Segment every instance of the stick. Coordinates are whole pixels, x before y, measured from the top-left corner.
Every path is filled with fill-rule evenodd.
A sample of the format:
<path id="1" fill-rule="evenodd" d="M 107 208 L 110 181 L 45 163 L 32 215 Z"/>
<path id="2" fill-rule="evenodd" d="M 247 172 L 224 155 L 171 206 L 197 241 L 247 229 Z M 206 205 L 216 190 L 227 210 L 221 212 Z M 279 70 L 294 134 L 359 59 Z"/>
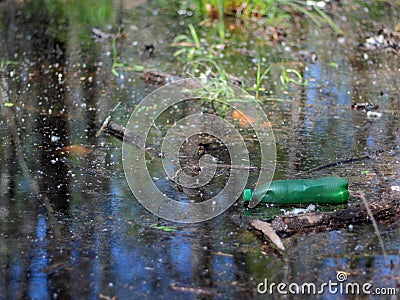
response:
<path id="1" fill-rule="evenodd" d="M 217 289 L 213 288 L 205 287 L 197 287 L 183 286 L 179 286 L 171 283 L 170 288 L 175 291 L 186 292 L 190 293 L 206 295 L 211 296 L 216 296 L 218 293 Z"/>
<path id="2" fill-rule="evenodd" d="M 111 114 L 120 106 L 121 102 L 119 102 L 111 111 L 109 115 L 105 120 L 100 128 L 96 134 L 96 137 L 98 137 L 104 130 L 109 122 L 111 118 Z"/>
<path id="3" fill-rule="evenodd" d="M 353 158 L 346 158 L 342 160 L 337 161 L 332 163 L 327 164 L 316 167 L 309 170 L 306 172 L 310 173 L 337 166 L 341 165 L 348 164 L 360 161 L 371 159 L 371 156 L 369 155 L 364 155 L 364 156 Z M 384 152 L 384 150 L 382 149 L 380 149 L 373 154 L 373 156 L 376 156 Z"/>
<path id="4" fill-rule="evenodd" d="M 372 212 L 364 195 L 360 190 L 359 192 L 360 198 L 361 198 L 368 214 L 368 215 L 372 222 L 376 236 L 377 236 L 384 255 L 386 261 L 387 260 L 389 262 L 388 256 L 386 252 L 385 248 L 380 232 L 376 221 Z"/>
<path id="5" fill-rule="evenodd" d="M 141 137 L 135 135 L 124 127 L 115 123 L 111 121 L 109 121 L 105 127 L 105 132 L 113 136 L 126 143 L 130 144 L 154 157 L 163 157 L 163 154 L 158 150 L 152 147 L 146 147 L 145 143 L 141 138 Z"/>

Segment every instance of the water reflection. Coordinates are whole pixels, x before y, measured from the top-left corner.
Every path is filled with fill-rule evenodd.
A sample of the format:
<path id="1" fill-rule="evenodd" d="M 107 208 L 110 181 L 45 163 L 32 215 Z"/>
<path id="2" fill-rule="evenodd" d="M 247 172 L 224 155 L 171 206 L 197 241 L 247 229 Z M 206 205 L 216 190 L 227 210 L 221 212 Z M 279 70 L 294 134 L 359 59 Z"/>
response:
<path id="1" fill-rule="evenodd" d="M 47 268 L 48 264 L 48 258 L 47 248 L 48 242 L 46 238 L 47 225 L 46 222 L 46 215 L 42 213 L 38 213 L 38 217 L 36 231 L 36 235 L 33 247 L 32 247 L 30 256 L 31 258 L 31 264 L 29 268 L 29 277 L 30 277 L 28 289 L 28 297 L 31 299 L 50 299 L 50 296 L 48 292 L 48 281 L 47 274 L 42 271 Z"/>

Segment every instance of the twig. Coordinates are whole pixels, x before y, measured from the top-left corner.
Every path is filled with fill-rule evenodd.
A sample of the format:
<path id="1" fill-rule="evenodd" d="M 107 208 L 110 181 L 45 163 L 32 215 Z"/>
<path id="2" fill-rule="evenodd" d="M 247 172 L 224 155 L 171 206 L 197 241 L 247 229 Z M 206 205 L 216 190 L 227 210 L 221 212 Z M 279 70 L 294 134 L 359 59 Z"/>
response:
<path id="1" fill-rule="evenodd" d="M 219 293 L 218 292 L 216 288 L 202 287 L 196 287 L 184 286 L 180 286 L 173 284 L 171 284 L 170 287 L 172 290 L 176 291 L 192 293 L 196 294 L 200 294 L 210 296 L 215 296 Z"/>
<path id="2" fill-rule="evenodd" d="M 389 262 L 389 259 L 387 254 L 385 248 L 379 229 L 376 221 L 372 212 L 364 195 L 362 191 L 359 191 L 359 193 L 361 200 L 362 200 L 367 212 L 370 219 L 374 228 L 375 233 L 378 239 L 384 255 L 385 259 L 385 260 Z"/>
<path id="3" fill-rule="evenodd" d="M 121 102 L 119 102 L 111 111 L 96 134 L 96 137 L 98 137 L 104 130 L 110 121 L 111 117 L 111 114 L 120 106 Z"/>
<path id="4" fill-rule="evenodd" d="M 105 132 L 119 139 L 125 143 L 126 143 L 130 144 L 143 151 L 154 157 L 163 157 L 163 154 L 158 150 L 152 147 L 148 147 L 142 139 L 142 138 L 136 135 L 135 135 L 124 127 L 115 123 L 111 121 L 109 121 L 105 127 Z"/>
<path id="5" fill-rule="evenodd" d="M 107 117 L 98 131 L 97 130 L 96 137 L 97 137 L 101 136 L 100 135 L 105 129 L 110 121 L 111 117 L 111 115 L 107 116 Z"/>
<path id="6" fill-rule="evenodd" d="M 254 166 L 248 166 L 240 165 L 224 164 L 218 163 L 216 164 L 217 168 L 226 168 L 237 169 L 241 169 L 253 171 L 263 170 L 267 170 L 269 168 Z"/>
<path id="7" fill-rule="evenodd" d="M 310 173 L 333 167 L 341 165 L 348 164 L 360 161 L 367 160 L 372 158 L 371 155 L 364 155 L 364 156 L 352 158 L 346 158 L 342 160 L 337 161 L 332 163 L 327 164 L 316 167 L 309 170 L 306 172 Z M 373 156 L 376 156 L 384 152 L 384 150 L 382 149 L 380 149 L 373 154 Z"/>

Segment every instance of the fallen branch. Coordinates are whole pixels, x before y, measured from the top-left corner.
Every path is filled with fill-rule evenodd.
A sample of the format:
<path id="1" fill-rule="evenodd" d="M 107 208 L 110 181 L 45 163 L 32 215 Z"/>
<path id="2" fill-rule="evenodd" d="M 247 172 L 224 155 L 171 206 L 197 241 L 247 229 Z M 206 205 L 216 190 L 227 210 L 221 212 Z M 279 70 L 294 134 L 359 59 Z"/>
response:
<path id="1" fill-rule="evenodd" d="M 278 235 L 287 237 L 295 235 L 299 235 L 314 231 L 319 231 L 334 230 L 344 228 L 351 225 L 371 224 L 371 219 L 367 210 L 365 209 L 363 204 L 355 204 L 346 208 L 331 212 L 310 212 L 298 215 L 278 216 L 270 222 L 271 226 Z M 380 199 L 369 203 L 370 214 L 379 222 L 386 221 L 394 222 L 397 221 L 400 214 L 400 207 L 398 204 L 398 200 L 388 194 L 386 200 L 384 194 Z"/>
<path id="2" fill-rule="evenodd" d="M 115 123 L 111 121 L 108 121 L 107 125 L 104 127 L 104 131 L 109 134 L 126 143 L 130 144 L 154 157 L 163 157 L 162 153 L 158 150 L 152 147 L 147 147 L 145 143 L 140 137 L 135 135 L 124 127 Z"/>

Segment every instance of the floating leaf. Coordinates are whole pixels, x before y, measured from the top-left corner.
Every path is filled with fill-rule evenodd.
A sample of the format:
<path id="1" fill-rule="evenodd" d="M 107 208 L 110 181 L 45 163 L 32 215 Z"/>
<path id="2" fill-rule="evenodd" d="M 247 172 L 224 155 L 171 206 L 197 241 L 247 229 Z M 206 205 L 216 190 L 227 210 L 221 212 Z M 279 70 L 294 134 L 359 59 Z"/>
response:
<path id="1" fill-rule="evenodd" d="M 249 127 L 253 124 L 254 126 L 257 122 L 257 120 L 256 118 L 247 116 L 238 110 L 234 110 L 231 115 L 232 119 L 238 120 L 239 122 L 239 126 L 244 127 Z M 267 128 L 271 126 L 272 125 L 268 122 L 266 121 L 264 122 L 256 125 L 263 127 L 263 128 Z"/>
<path id="2" fill-rule="evenodd" d="M 264 235 L 268 237 L 279 249 L 284 250 L 285 250 L 285 248 L 280 238 L 276 233 L 269 223 L 259 220 L 253 220 L 249 223 L 256 229 L 262 231 Z"/>
<path id="3" fill-rule="evenodd" d="M 80 145 L 69 145 L 64 147 L 63 147 L 56 152 L 60 155 L 71 156 L 83 156 L 89 154 L 93 152 L 93 150 Z"/>
<path id="4" fill-rule="evenodd" d="M 173 47 L 194 47 L 197 45 L 194 43 L 189 42 L 185 41 L 181 41 L 183 42 L 175 42 L 170 45 Z"/>
<path id="5" fill-rule="evenodd" d="M 12 107 L 14 104 L 10 102 L 7 102 L 3 105 L 6 107 Z"/>
<path id="6" fill-rule="evenodd" d="M 244 115 L 243 113 L 237 110 L 234 110 L 231 115 L 232 118 L 239 121 L 239 124 L 241 127 L 251 125 L 249 124 L 253 123 L 254 119 Z"/>
<path id="7" fill-rule="evenodd" d="M 175 226 L 164 226 L 155 224 L 151 224 L 150 227 L 151 228 L 152 228 L 164 231 L 165 232 L 173 232 L 177 231 L 177 227 Z"/>
<path id="8" fill-rule="evenodd" d="M 338 68 L 338 63 L 334 62 L 330 62 L 329 61 L 328 66 Z"/>

